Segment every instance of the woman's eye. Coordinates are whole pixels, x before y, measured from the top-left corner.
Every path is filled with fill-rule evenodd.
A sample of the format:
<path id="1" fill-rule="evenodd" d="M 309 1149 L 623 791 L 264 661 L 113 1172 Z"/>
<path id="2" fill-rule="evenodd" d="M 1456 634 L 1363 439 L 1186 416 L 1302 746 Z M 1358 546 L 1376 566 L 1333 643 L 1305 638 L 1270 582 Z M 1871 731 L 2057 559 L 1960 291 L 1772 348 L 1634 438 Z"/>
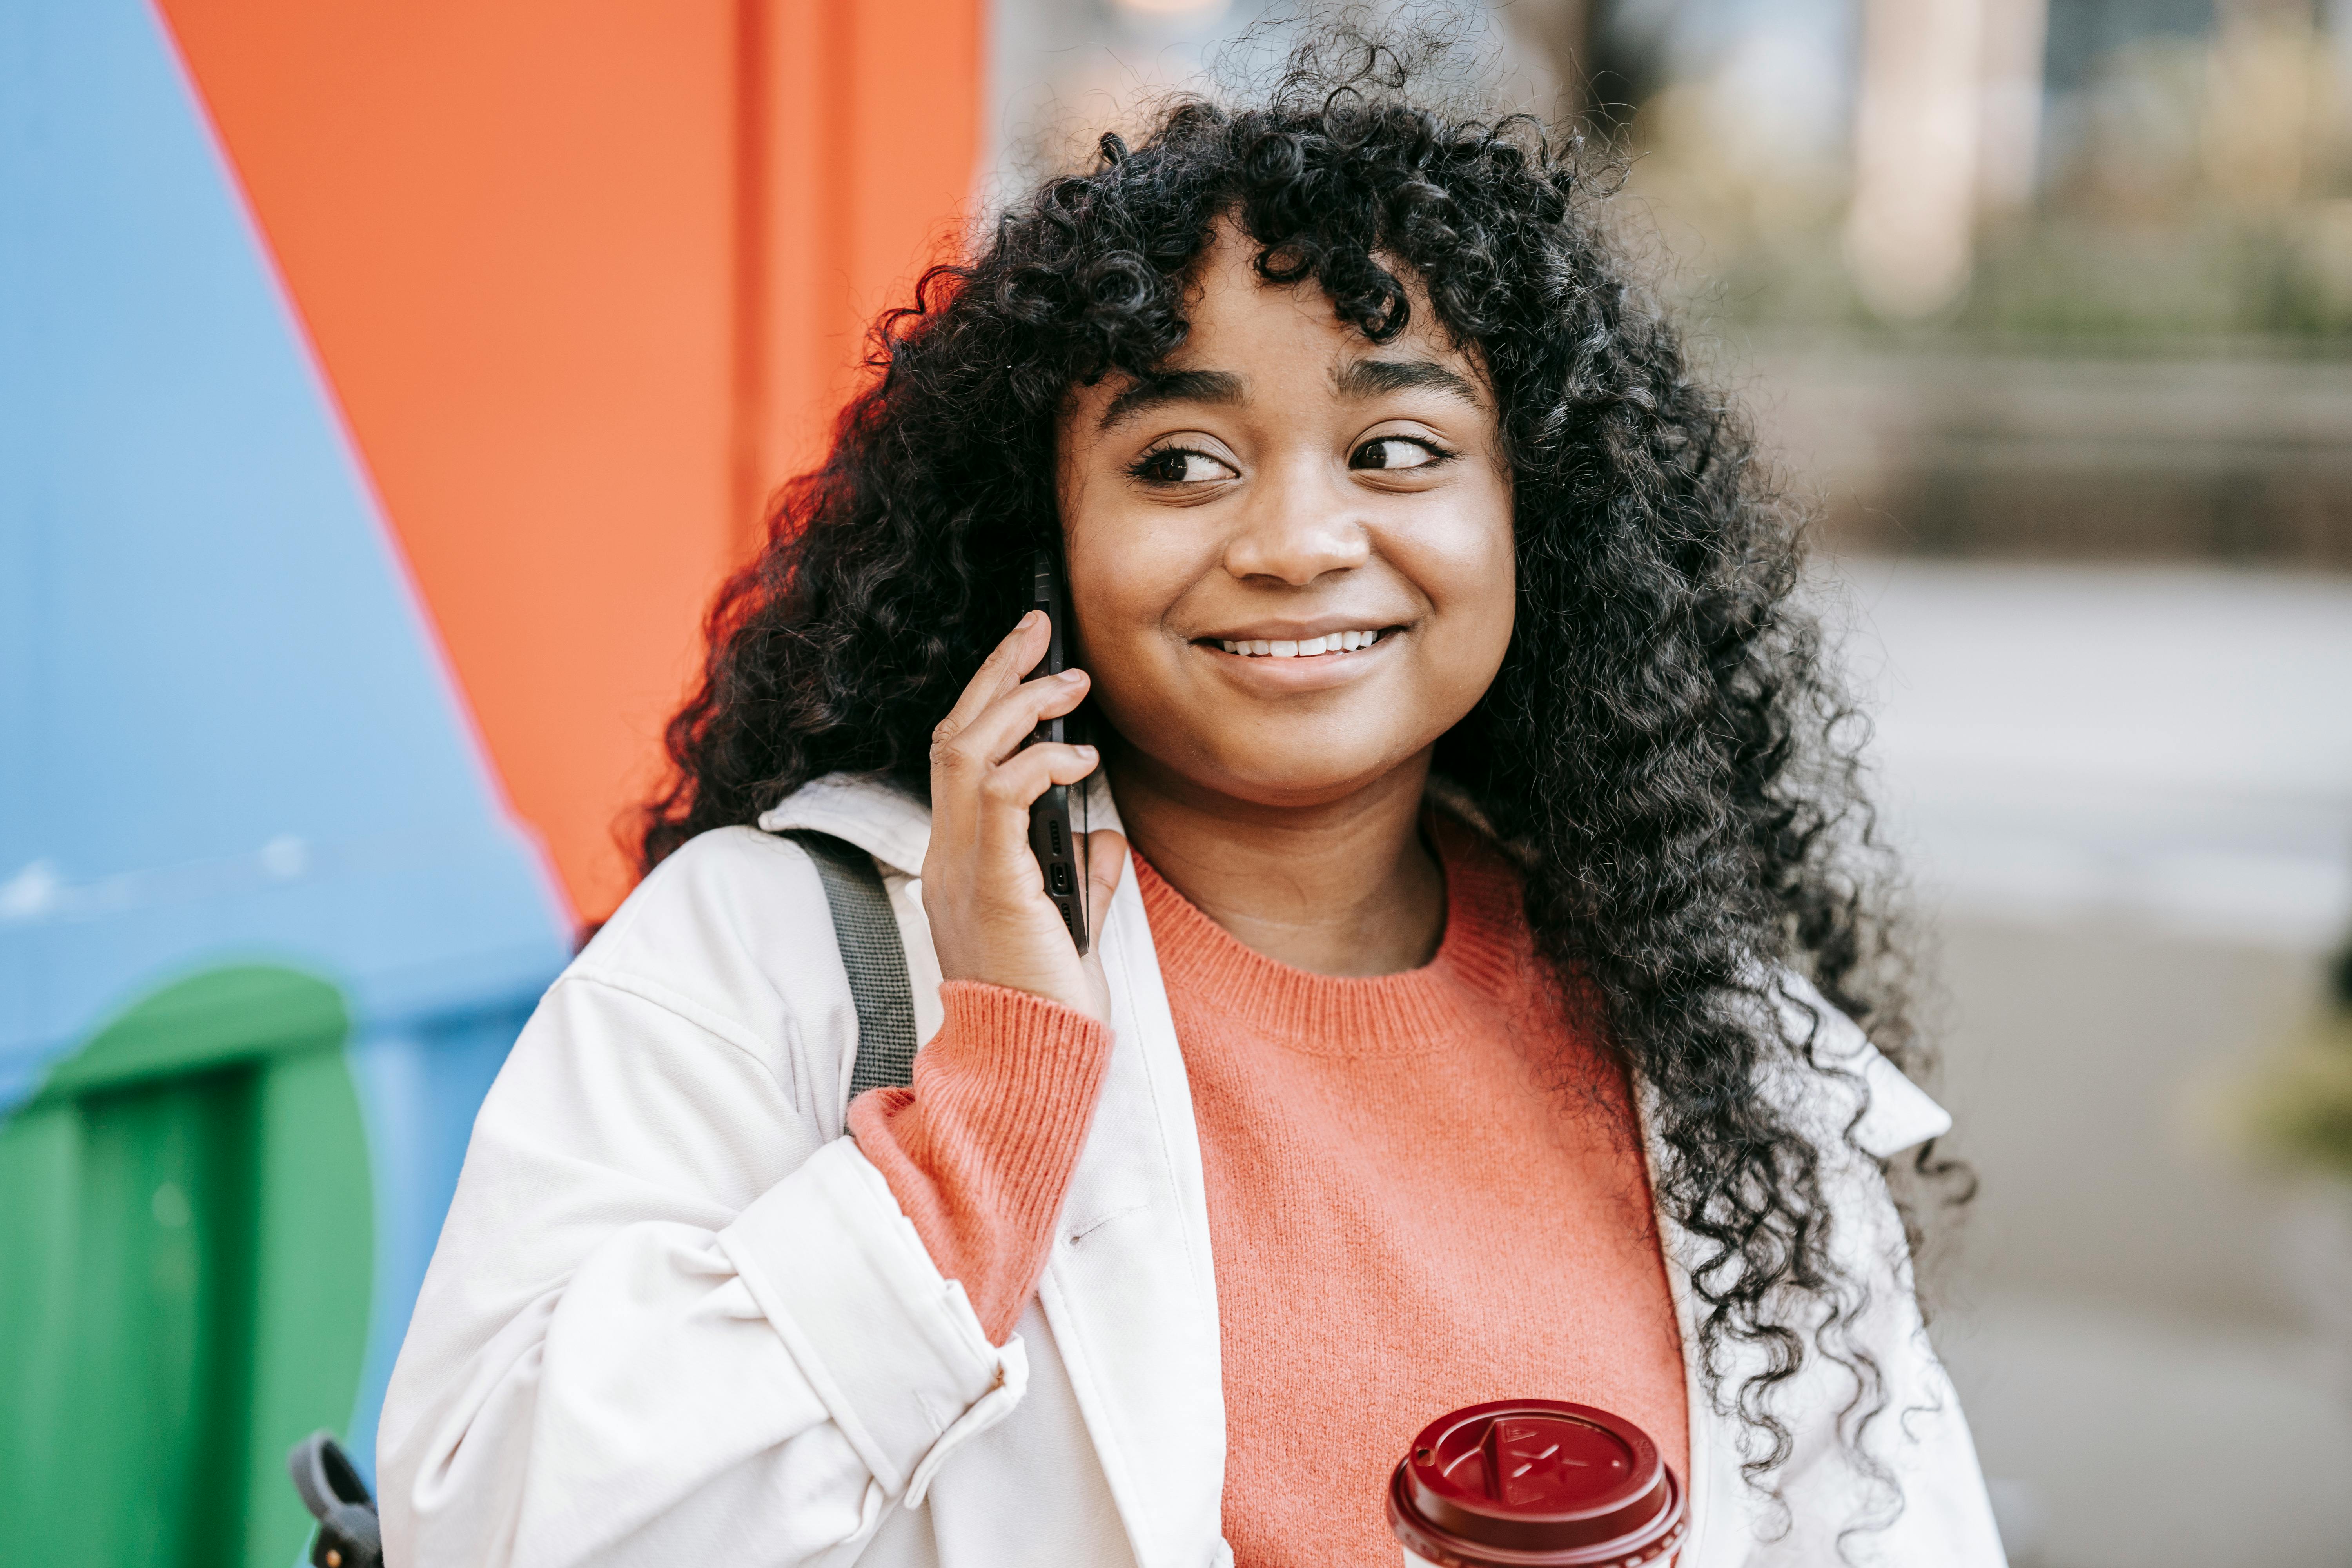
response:
<path id="1" fill-rule="evenodd" d="M 1450 455 L 1422 440 L 1402 437 L 1382 437 L 1368 441 L 1357 449 L 1350 458 L 1350 467 L 1362 469 L 1402 469 L 1427 466 L 1444 460 Z"/>
<path id="2" fill-rule="evenodd" d="M 1163 448 L 1146 453 L 1128 468 L 1130 475 L 1150 484 L 1176 485 L 1205 482 L 1231 477 L 1229 467 L 1204 453 L 1182 448 Z"/>

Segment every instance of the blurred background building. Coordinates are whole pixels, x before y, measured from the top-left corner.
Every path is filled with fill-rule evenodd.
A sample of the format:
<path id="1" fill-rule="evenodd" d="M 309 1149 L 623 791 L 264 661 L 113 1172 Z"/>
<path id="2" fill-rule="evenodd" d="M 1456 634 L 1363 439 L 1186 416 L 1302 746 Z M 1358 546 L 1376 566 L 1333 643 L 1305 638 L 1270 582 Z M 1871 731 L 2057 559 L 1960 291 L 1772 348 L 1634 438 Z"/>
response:
<path id="1" fill-rule="evenodd" d="M 350 1431 L 361 1450 L 482 1088 L 573 933 L 629 886 L 613 825 L 658 773 L 658 727 L 693 668 L 699 609 L 753 539 L 759 498 L 810 457 L 856 370 L 858 328 L 978 213 L 1176 89 L 1261 71 L 1295 32 L 1297 8 L 1229 0 L 695 0 L 688 4 L 21 0 L 0 16 L 0 1558 L 78 1563 L 287 1562 L 301 1536 L 278 1458 L 313 1426 Z M 1929 1282 L 2021 1568 L 2352 1561 L 2352 1041 L 2326 979 L 2352 924 L 2352 3 L 2303 0 L 1465 0 L 1441 7 L 1507 102 L 1574 119 L 1626 169 L 1619 221 L 1712 376 L 1742 393 L 1781 480 L 1818 515 L 1818 596 L 1876 714 L 1880 789 L 1940 972 L 1946 1096 L 1983 1194 Z"/>

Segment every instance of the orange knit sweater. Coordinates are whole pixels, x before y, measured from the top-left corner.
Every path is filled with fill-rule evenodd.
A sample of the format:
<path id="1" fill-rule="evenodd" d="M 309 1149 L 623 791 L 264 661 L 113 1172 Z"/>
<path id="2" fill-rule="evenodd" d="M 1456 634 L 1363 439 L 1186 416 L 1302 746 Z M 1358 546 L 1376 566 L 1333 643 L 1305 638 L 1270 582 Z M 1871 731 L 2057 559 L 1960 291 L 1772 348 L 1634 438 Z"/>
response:
<path id="1" fill-rule="evenodd" d="M 1613 1409 L 1649 1431 L 1679 1475 L 1689 1473 L 1682 1353 L 1656 1239 L 1638 1131 L 1621 1069 L 1570 1026 L 1541 986 L 1513 874 L 1468 829 L 1441 819 L 1435 834 L 1448 884 L 1448 924 L 1436 957 L 1422 970 L 1373 979 L 1320 977 L 1266 960 L 1234 939 L 1135 858 L 1195 1102 L 1216 1271 L 1229 1442 L 1223 1526 L 1243 1568 L 1332 1568 L 1394 1560 L 1381 1502 L 1389 1470 L 1424 1422 L 1462 1405 L 1517 1394 L 1570 1399 Z M 992 1340 L 1003 1342 L 1034 1288 L 1108 1057 L 1108 1030 L 1057 1005 L 987 985 L 943 986 L 947 1024 L 919 1057 L 912 1090 L 876 1090 L 853 1105 L 850 1124 L 948 1276 L 962 1281 Z"/>

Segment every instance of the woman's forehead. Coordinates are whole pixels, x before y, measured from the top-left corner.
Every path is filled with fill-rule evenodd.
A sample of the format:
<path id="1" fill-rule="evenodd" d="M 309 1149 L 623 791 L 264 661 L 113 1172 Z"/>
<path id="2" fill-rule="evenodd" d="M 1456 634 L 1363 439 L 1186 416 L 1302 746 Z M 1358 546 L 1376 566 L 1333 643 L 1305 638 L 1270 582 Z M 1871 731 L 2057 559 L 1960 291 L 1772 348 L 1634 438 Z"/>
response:
<path id="1" fill-rule="evenodd" d="M 1244 241 L 1220 249 L 1186 290 L 1186 339 L 1162 360 L 1139 374 L 1116 370 L 1095 384 L 1073 387 L 1069 411 L 1105 431 L 1150 409 L 1178 403 L 1214 406 L 1247 405 L 1273 380 L 1293 395 L 1310 375 L 1336 400 L 1359 401 L 1422 387 L 1484 407 L 1491 402 L 1480 363 L 1456 347 L 1410 274 L 1398 274 L 1413 304 L 1404 331 L 1379 342 L 1339 316 L 1331 295 L 1312 277 L 1293 283 L 1266 280 L 1254 269 L 1257 247 Z"/>
<path id="2" fill-rule="evenodd" d="M 1339 403 L 1370 403 L 1389 394 L 1423 389 L 1483 412 L 1491 403 L 1473 367 L 1455 356 L 1428 353 L 1422 345 L 1400 339 L 1381 346 L 1360 341 L 1352 351 L 1333 355 L 1325 365 L 1328 392 Z M 1107 435 L 1154 410 L 1178 405 L 1199 407 L 1243 407 L 1254 403 L 1264 389 L 1255 384 L 1246 357 L 1234 368 L 1173 365 L 1109 382 L 1075 411 L 1099 434 Z M 1296 378 L 1285 378 L 1282 394 L 1296 395 Z"/>

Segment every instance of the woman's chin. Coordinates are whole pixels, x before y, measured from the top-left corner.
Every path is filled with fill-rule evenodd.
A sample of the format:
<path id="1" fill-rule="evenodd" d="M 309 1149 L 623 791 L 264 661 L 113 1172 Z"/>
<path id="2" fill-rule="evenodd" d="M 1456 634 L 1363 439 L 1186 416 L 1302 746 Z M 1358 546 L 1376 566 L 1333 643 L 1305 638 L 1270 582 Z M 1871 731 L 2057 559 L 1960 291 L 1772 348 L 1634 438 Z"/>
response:
<path id="1" fill-rule="evenodd" d="M 1401 753 L 1380 752 L 1354 754 L 1355 748 L 1318 750 L 1310 734 L 1276 748 L 1251 748 L 1218 758 L 1207 765 L 1183 769 L 1188 784 L 1234 801 L 1263 808 L 1310 810 L 1344 802 L 1376 788 L 1402 767 L 1412 766 L 1424 748 L 1409 748 Z"/>

